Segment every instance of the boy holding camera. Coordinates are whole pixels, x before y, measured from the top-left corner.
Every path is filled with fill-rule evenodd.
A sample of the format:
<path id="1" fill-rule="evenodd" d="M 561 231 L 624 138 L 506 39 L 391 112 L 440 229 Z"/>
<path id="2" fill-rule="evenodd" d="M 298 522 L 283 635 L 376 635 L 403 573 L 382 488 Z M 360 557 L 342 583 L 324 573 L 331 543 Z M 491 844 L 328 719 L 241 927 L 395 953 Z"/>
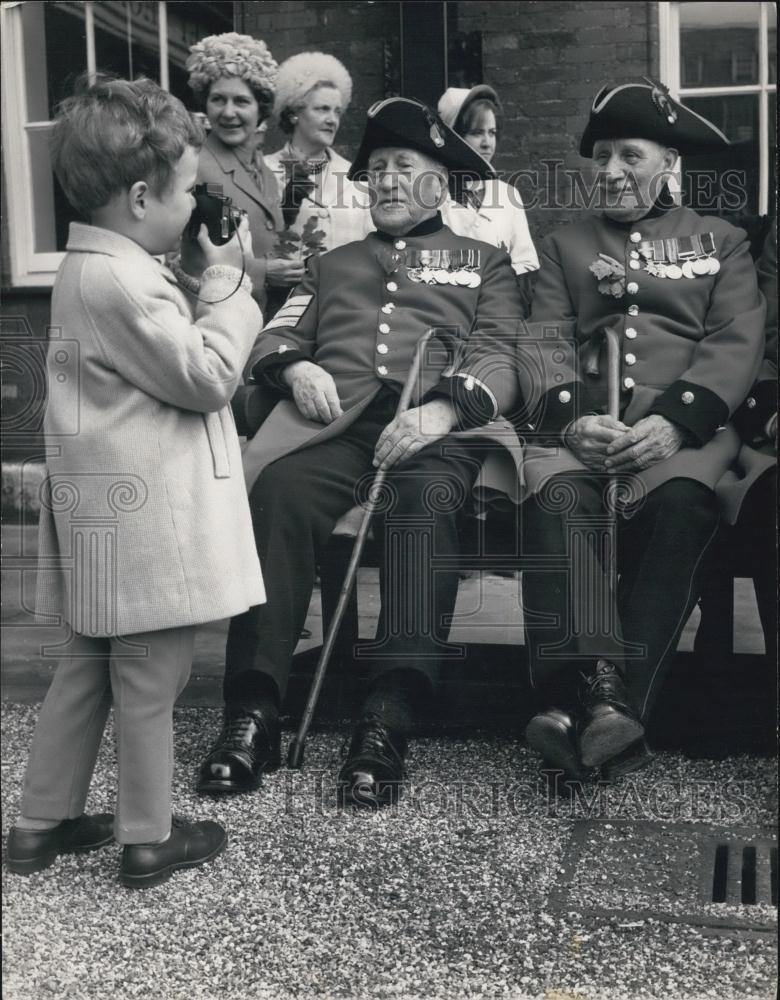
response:
<path id="1" fill-rule="evenodd" d="M 57 362 L 65 340 L 52 336 L 47 356 L 48 398 L 44 427 L 47 447 L 47 495 L 43 498 L 39 534 L 38 612 L 68 622 L 71 634 L 39 716 L 26 774 L 20 817 L 8 836 L 8 869 L 25 874 L 49 867 L 60 854 L 93 850 L 116 839 L 123 846 L 120 881 L 139 888 L 164 882 L 176 869 L 203 864 L 224 849 L 227 834 L 217 822 L 188 822 L 171 816 L 173 760 L 172 707 L 189 677 L 196 625 L 237 614 L 265 600 L 244 484 L 239 445 L 229 405 L 262 320 L 243 269 L 242 247 L 251 254 L 251 239 L 245 221 L 230 241 L 216 247 L 202 225 L 198 238 L 206 263 L 194 303 L 156 257 L 174 249 L 192 214 L 201 130 L 178 100 L 149 81 L 110 80 L 84 87 L 60 107 L 53 132 L 52 155 L 55 172 L 70 202 L 90 224 L 71 223 L 67 251 L 52 292 L 52 321 L 79 360 L 78 371 L 64 374 Z M 114 707 L 118 762 L 117 814 L 84 815 L 85 802 L 110 705 Z"/>

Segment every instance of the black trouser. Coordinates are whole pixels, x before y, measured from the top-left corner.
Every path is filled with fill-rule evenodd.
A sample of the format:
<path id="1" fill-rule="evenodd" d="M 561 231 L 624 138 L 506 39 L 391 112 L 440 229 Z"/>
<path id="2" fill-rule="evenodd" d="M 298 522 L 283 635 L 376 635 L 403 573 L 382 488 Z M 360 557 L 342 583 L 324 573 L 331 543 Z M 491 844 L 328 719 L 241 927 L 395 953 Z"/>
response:
<path id="1" fill-rule="evenodd" d="M 749 554 L 758 609 L 766 644 L 766 654 L 771 664 L 777 663 L 777 474 L 775 469 L 770 469 L 754 482 L 744 499 L 736 525 L 725 528 L 731 541 Z"/>
<path id="2" fill-rule="evenodd" d="M 617 517 L 615 533 L 619 576 L 616 593 L 611 588 L 609 569 L 609 524 L 604 505 L 609 479 L 598 475 L 577 473 L 555 476 L 521 509 L 523 555 L 550 558 L 550 568 L 539 567 L 523 573 L 523 598 L 532 682 L 541 703 L 571 706 L 580 671 L 599 657 L 608 657 L 624 669 L 629 693 L 643 720 L 648 717 L 674 655 L 679 637 L 698 598 L 698 576 L 703 554 L 717 529 L 718 513 L 714 492 L 696 481 L 680 477 L 663 484 Z"/>
<path id="3" fill-rule="evenodd" d="M 292 657 L 309 608 L 319 558 L 338 519 L 366 494 L 375 472 L 372 465 L 375 443 L 394 415 L 398 397 L 384 390 L 351 427 L 338 437 L 277 460 L 263 471 L 249 494 L 257 549 L 264 575 L 268 602 L 232 619 L 228 633 L 224 695 L 226 703 L 239 704 L 271 681 L 273 692 L 284 698 Z M 483 457 L 483 450 L 449 436 L 429 446 L 391 470 L 386 481 L 386 499 L 373 522 L 379 539 L 382 607 L 376 642 L 362 648 L 373 677 L 397 669 L 418 671 L 431 685 L 437 681 L 439 660 L 446 647 L 449 618 L 454 609 L 459 578 L 457 568 L 436 569 L 431 560 L 455 556 L 458 552 L 457 515 L 470 493 Z"/>

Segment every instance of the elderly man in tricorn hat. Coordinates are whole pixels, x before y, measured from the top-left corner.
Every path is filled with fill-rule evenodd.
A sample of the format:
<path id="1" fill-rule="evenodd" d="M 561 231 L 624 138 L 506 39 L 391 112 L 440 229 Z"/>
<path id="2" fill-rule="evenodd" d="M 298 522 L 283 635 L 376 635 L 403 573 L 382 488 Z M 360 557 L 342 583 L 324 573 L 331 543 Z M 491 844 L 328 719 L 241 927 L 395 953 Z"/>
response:
<path id="1" fill-rule="evenodd" d="M 370 682 L 339 781 L 346 802 L 372 806 L 390 801 L 400 788 L 407 741 L 416 711 L 432 695 L 457 591 L 458 573 L 445 562 L 458 551 L 457 512 L 476 488 L 514 494 L 518 481 L 519 443 L 509 423 L 499 420 L 516 396 L 515 347 L 521 307 L 509 257 L 503 250 L 454 234 L 443 224 L 437 208 L 446 195 L 449 169 L 478 178 L 493 176 L 492 168 L 431 110 L 413 99 L 391 98 L 371 107 L 363 140 L 348 177 L 368 176 L 375 233 L 309 261 L 306 277 L 259 336 L 250 363 L 253 381 L 286 394 L 246 447 L 245 465 L 258 550 L 266 575 L 267 603 L 231 620 L 226 655 L 224 727 L 200 769 L 199 790 L 212 793 L 252 790 L 279 759 L 279 709 L 285 694 L 292 656 L 309 607 L 318 557 L 338 519 L 355 504 L 358 490 L 379 467 L 389 468 L 389 517 L 407 520 L 410 532 L 430 532 L 430 552 L 422 543 L 410 546 L 420 557 L 393 570 L 388 556 L 380 567 L 383 601 L 378 636 L 369 664 Z M 396 404 L 420 336 L 433 327 L 445 329 L 454 352 L 433 351 L 420 376 L 410 410 L 395 419 Z M 376 528 L 382 535 L 384 518 L 376 516 Z"/>
<path id="2" fill-rule="evenodd" d="M 722 149 L 729 142 L 715 126 L 671 98 L 665 86 L 650 82 L 603 88 L 594 101 L 579 152 L 593 160 L 601 211 L 554 232 L 544 243 L 527 338 L 521 338 L 520 386 L 533 411 L 523 466 L 526 488 L 534 495 L 521 508 L 524 555 L 551 565 L 523 574 L 524 597 L 532 674 L 540 709 L 528 725 L 527 740 L 549 763 L 576 777 L 599 765 L 610 780 L 650 760 L 643 732 L 697 595 L 697 575 L 703 553 L 717 526 L 723 487 L 740 445 L 730 418 L 748 394 L 762 356 L 764 308 L 744 232 L 726 222 L 673 204 L 667 184 L 679 155 Z M 616 532 L 618 583 L 612 587 L 607 526 L 615 496 L 615 476 L 630 502 L 617 507 Z M 568 559 L 568 569 L 554 566 Z"/>

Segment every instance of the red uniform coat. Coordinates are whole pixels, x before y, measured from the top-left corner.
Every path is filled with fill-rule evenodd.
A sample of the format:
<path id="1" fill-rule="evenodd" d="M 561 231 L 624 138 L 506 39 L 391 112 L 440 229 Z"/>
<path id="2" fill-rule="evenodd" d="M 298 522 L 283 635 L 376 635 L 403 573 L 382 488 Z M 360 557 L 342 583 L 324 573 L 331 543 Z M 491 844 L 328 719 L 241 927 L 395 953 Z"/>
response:
<path id="1" fill-rule="evenodd" d="M 533 426 L 525 452 L 526 487 L 534 493 L 551 474 L 583 469 L 573 454 L 560 446 L 544 447 L 578 416 L 606 411 L 607 383 L 603 330 L 616 329 L 621 339 L 621 419 L 630 426 L 646 415 L 658 413 L 684 428 L 692 445 L 639 474 L 647 492 L 674 477 L 690 477 L 716 489 L 739 453 L 739 438 L 729 419 L 745 398 L 755 378 L 763 353 L 765 304 L 759 292 L 745 232 L 716 217 L 702 217 L 687 208 L 656 210 L 637 222 L 625 224 L 594 216 L 555 231 L 542 247 L 540 275 L 534 293 L 531 321 L 519 349 L 519 376 Z M 719 267 L 718 273 L 675 280 L 651 275 L 640 258 L 638 269 L 630 265 L 640 243 L 712 233 Z M 589 267 L 602 253 L 618 261 L 625 269 L 625 291 L 617 297 L 603 293 Z M 752 479 L 740 484 L 740 501 Z M 730 519 L 737 516 L 732 503 L 727 513 Z"/>
<path id="2" fill-rule="evenodd" d="M 521 304 L 509 258 L 503 250 L 459 236 L 435 222 L 418 227 L 425 233 L 392 240 L 376 233 L 308 261 L 307 275 L 258 338 L 247 365 L 257 379 L 272 376 L 274 368 L 304 357 L 318 363 L 335 378 L 344 414 L 328 426 L 304 418 L 291 399 L 280 401 L 244 450 L 244 467 L 249 489 L 264 466 L 288 453 L 338 435 L 353 423 L 385 383 L 403 386 L 417 342 L 430 327 L 444 327 L 458 345 L 460 357 L 453 370 L 444 351 L 433 341 L 419 380 L 413 407 L 433 391 L 453 398 L 462 420 L 459 434 L 491 439 L 497 444 L 484 466 L 475 488 L 519 500 L 520 445 L 512 426 L 498 416 L 509 411 L 517 398 L 515 366 L 517 332 L 521 319 Z M 422 250 L 472 251 L 479 264 L 480 284 L 476 287 L 414 281 L 413 254 Z"/>

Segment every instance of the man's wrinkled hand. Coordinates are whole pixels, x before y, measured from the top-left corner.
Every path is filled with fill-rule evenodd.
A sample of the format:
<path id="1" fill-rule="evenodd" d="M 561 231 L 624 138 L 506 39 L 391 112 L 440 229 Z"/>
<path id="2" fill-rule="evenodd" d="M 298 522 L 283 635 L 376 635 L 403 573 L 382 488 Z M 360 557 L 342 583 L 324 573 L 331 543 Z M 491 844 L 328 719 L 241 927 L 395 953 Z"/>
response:
<path id="1" fill-rule="evenodd" d="M 328 424 L 343 414 L 335 381 L 327 371 L 315 363 L 305 360 L 291 363 L 282 373 L 282 378 L 291 388 L 294 400 L 300 413 L 308 419 Z"/>
<path id="2" fill-rule="evenodd" d="M 303 278 L 305 271 L 303 260 L 271 257 L 266 260 L 266 282 L 275 287 L 291 287 L 298 284 Z"/>
<path id="3" fill-rule="evenodd" d="M 666 418 L 657 414 L 652 414 L 640 420 L 624 434 L 612 442 L 607 449 L 606 467 L 610 471 L 630 472 L 647 469 L 662 461 L 671 457 L 684 445 L 685 435 L 681 429 Z"/>
<path id="4" fill-rule="evenodd" d="M 620 421 L 606 415 L 588 415 L 579 418 L 571 423 L 565 432 L 564 441 L 565 445 L 586 467 L 598 471 L 604 471 L 608 447 L 628 431 L 628 427 Z"/>
<path id="5" fill-rule="evenodd" d="M 375 449 L 374 466 L 380 468 L 387 469 L 400 462 L 407 460 L 426 446 L 447 435 L 456 423 L 456 414 L 453 406 L 448 400 L 442 399 L 428 402 L 419 407 L 408 410 L 388 424 L 380 436 Z"/>

